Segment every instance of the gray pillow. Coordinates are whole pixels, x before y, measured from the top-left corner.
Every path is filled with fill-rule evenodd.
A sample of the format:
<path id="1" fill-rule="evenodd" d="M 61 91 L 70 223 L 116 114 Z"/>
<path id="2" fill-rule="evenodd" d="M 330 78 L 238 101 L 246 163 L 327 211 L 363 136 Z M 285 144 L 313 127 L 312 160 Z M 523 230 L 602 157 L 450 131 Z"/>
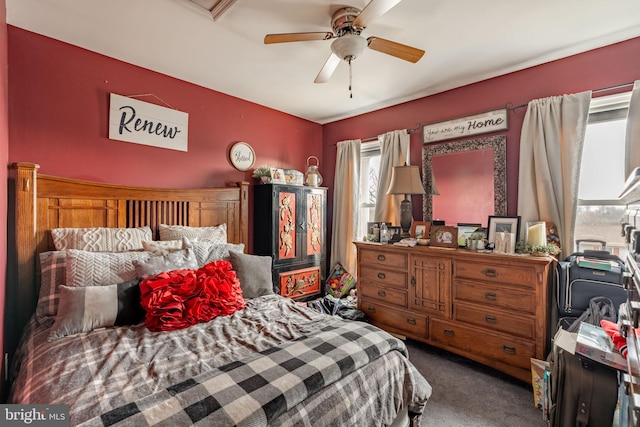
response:
<path id="1" fill-rule="evenodd" d="M 184 249 L 161 256 L 150 256 L 147 260 L 133 262 L 137 276 L 142 278 L 146 278 L 154 276 L 160 273 L 174 270 L 197 269 L 198 267 L 197 261 L 193 251 L 190 249 Z"/>
<path id="2" fill-rule="evenodd" d="M 245 299 L 254 298 L 265 295 L 273 294 L 272 269 L 272 258 L 269 256 L 260 256 L 231 251 L 230 254 L 230 261 L 237 275 Z"/>
<path id="3" fill-rule="evenodd" d="M 197 240 L 201 241 L 205 240 L 214 243 L 227 243 L 227 228 L 225 223 L 216 226 L 202 227 L 195 227 L 176 225 L 159 224 L 158 230 L 160 240 L 179 240 L 185 237 L 191 240 Z"/>
<path id="4" fill-rule="evenodd" d="M 58 312 L 48 339 L 50 341 L 64 337 L 105 327 L 136 324 L 144 320 L 145 313 L 140 303 L 140 292 L 139 285 L 140 279 L 135 279 L 130 281 L 118 284 L 101 286 L 77 287 L 60 286 Z"/>
<path id="5" fill-rule="evenodd" d="M 65 285 L 72 287 L 97 286 L 120 283 L 137 278 L 135 267 L 133 262 L 146 260 L 154 255 L 148 252 L 92 252 L 77 250 L 67 250 L 66 259 Z"/>
<path id="6" fill-rule="evenodd" d="M 214 243 L 207 241 L 200 241 L 194 240 L 194 241 L 184 238 L 183 243 L 184 248 L 189 248 L 194 251 L 199 267 L 201 267 L 213 261 L 229 258 L 230 251 L 239 252 L 244 252 L 245 244 L 219 243 Z"/>

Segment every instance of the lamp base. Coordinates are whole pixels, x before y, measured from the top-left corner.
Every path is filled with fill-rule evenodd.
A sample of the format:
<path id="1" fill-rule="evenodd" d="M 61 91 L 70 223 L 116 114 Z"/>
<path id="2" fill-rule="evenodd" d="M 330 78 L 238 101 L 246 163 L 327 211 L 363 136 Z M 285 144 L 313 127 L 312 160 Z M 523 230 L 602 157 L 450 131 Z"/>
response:
<path id="1" fill-rule="evenodd" d="M 405 199 L 402 201 L 400 206 L 401 212 L 400 224 L 401 228 L 401 238 L 406 238 L 410 237 L 410 229 L 413 221 L 412 212 L 412 202 L 410 198 L 405 195 Z"/>

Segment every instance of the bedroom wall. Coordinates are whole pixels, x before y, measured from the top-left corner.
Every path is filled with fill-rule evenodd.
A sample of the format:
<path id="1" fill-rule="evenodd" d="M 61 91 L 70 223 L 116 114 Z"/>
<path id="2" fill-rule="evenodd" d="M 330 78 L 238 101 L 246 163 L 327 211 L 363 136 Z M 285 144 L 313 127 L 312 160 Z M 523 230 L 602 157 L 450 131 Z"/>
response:
<path id="1" fill-rule="evenodd" d="M 0 164 L 7 164 L 9 147 L 8 136 L 8 85 L 7 70 L 8 66 L 7 53 L 6 0 L 0 0 Z M 0 331 L 4 330 L 4 316 L 6 277 L 7 253 L 7 186 L 0 186 L 0 224 L 4 224 L 0 227 Z M 4 402 L 5 398 L 4 363 L 0 363 L 0 402 Z M 0 182 L 7 182 L 8 175 L 7 168 L 0 168 Z M 4 355 L 4 343 L 0 339 L 0 355 Z"/>
<path id="2" fill-rule="evenodd" d="M 331 203 L 335 171 L 336 143 L 343 140 L 370 137 L 392 130 L 416 128 L 423 124 L 432 123 L 500 108 L 509 103 L 513 106 L 525 104 L 534 99 L 608 87 L 640 79 L 640 37 L 484 81 L 348 119 L 327 124 L 323 128 L 323 151 L 325 184 L 330 188 L 329 199 Z M 505 133 L 507 139 L 507 193 L 508 215 L 516 215 L 520 135 L 526 107 L 509 112 L 509 129 L 505 132 L 476 135 L 472 138 Z M 411 164 L 422 166 L 422 128 L 411 134 Z M 422 219 L 422 196 L 413 196 L 414 219 Z M 594 96 L 616 93 L 609 91 L 596 94 Z M 423 60 L 429 60 L 428 52 Z M 328 211 L 332 217 L 332 205 Z M 471 57 L 469 66 L 474 66 Z"/>

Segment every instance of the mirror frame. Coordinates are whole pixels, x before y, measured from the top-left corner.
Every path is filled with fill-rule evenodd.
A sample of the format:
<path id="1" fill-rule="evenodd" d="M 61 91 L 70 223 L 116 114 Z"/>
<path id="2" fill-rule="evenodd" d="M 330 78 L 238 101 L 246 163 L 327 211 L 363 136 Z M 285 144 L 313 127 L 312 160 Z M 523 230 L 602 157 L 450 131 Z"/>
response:
<path id="1" fill-rule="evenodd" d="M 422 157 L 423 185 L 426 193 L 423 197 L 423 220 L 428 221 L 432 219 L 433 212 L 432 207 L 432 195 L 431 180 L 424 179 L 431 174 L 433 156 L 492 148 L 494 153 L 494 215 L 503 216 L 507 215 L 506 166 L 506 135 L 495 136 L 436 144 L 424 144 Z"/>

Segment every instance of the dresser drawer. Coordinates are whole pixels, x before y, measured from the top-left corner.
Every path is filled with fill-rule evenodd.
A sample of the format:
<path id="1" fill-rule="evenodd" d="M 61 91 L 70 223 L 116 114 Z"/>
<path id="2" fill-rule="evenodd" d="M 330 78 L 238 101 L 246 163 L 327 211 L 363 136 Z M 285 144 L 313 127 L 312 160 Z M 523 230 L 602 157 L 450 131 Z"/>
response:
<path id="1" fill-rule="evenodd" d="M 375 302 L 367 299 L 362 299 L 360 308 L 371 320 L 375 324 L 384 329 L 383 325 L 387 325 L 396 330 L 419 337 L 427 337 L 427 317 L 408 312 L 405 310 L 396 310 L 383 306 L 379 305 Z"/>
<path id="2" fill-rule="evenodd" d="M 365 286 L 361 286 L 359 290 L 360 296 L 369 299 L 373 299 L 386 304 L 394 305 L 400 307 L 406 308 L 408 301 L 407 292 L 388 288 L 383 288 L 370 284 L 366 284 Z"/>
<path id="3" fill-rule="evenodd" d="M 436 319 L 431 319 L 429 332 L 431 340 L 444 345 L 457 348 L 466 352 L 479 355 L 525 369 L 530 369 L 530 358 L 535 356 L 535 345 L 530 342 L 496 334 L 491 334 L 482 329 L 464 326 L 459 324 L 452 324 Z"/>
<path id="4" fill-rule="evenodd" d="M 360 263 L 384 269 L 389 268 L 400 270 L 406 270 L 408 267 L 408 253 L 403 253 L 389 252 L 382 250 L 362 249 L 360 253 Z M 367 268 L 362 268 L 363 272 Z"/>
<path id="5" fill-rule="evenodd" d="M 535 319 L 531 316 L 510 314 L 503 311 L 490 309 L 475 305 L 469 305 L 462 303 L 457 303 L 454 307 L 454 320 L 468 323 L 492 330 L 506 333 L 528 339 L 533 339 L 535 336 Z"/>
<path id="6" fill-rule="evenodd" d="M 536 271 L 532 266 L 524 265 L 513 265 L 493 264 L 485 262 L 482 263 L 478 262 L 463 260 L 457 260 L 454 264 L 454 274 L 456 278 L 464 278 L 489 281 L 534 288 L 536 284 Z"/>
<path id="7" fill-rule="evenodd" d="M 488 307 L 494 307 L 518 310 L 520 312 L 535 314 L 535 295 L 533 292 L 521 291 L 513 289 L 509 289 L 461 280 L 454 281 L 454 300 L 457 301 L 461 300 L 483 304 Z"/>
<path id="8" fill-rule="evenodd" d="M 371 283 L 401 289 L 407 289 L 408 279 L 408 272 L 391 271 L 375 266 L 368 266 L 365 268 L 361 268 L 359 279 L 360 283 Z"/>

